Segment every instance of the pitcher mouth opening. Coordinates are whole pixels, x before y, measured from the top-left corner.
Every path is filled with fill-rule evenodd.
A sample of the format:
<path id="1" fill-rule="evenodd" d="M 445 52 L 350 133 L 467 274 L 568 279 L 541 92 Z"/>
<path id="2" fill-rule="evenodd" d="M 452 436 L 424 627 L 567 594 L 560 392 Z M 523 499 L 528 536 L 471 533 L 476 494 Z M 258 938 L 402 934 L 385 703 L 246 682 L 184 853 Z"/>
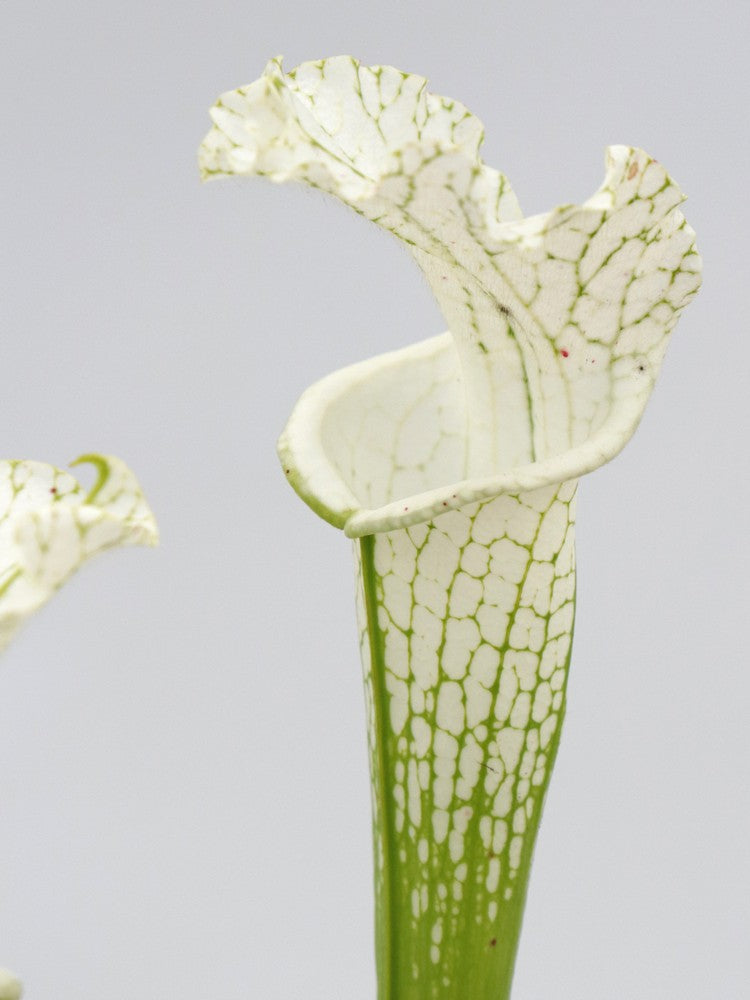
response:
<path id="1" fill-rule="evenodd" d="M 629 359 L 628 390 L 614 399 L 604 423 L 580 444 L 538 461 L 524 462 L 486 475 L 466 476 L 467 430 L 465 394 L 453 338 L 447 333 L 348 367 L 323 378 L 302 394 L 277 445 L 282 466 L 294 490 L 318 515 L 353 538 L 420 524 L 448 511 L 504 493 L 517 494 L 572 480 L 606 463 L 626 444 L 639 422 L 653 379 L 643 358 Z"/>

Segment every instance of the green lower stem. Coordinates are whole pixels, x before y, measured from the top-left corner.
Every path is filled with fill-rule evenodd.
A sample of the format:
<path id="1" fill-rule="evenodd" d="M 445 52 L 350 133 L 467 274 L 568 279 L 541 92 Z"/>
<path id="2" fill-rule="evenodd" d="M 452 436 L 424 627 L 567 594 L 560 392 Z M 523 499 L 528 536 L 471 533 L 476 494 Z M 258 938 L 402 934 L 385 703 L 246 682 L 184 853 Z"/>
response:
<path id="1" fill-rule="evenodd" d="M 527 545 L 529 557 L 523 571 L 507 569 L 514 586 L 503 586 L 510 608 L 489 607 L 507 623 L 498 645 L 476 641 L 463 669 L 451 636 L 450 613 L 445 614 L 435 660 L 424 651 L 432 619 L 417 611 L 418 598 L 439 603 L 437 592 L 424 586 L 427 569 L 445 585 L 447 608 L 462 606 L 461 588 L 477 588 L 462 570 L 435 562 L 429 535 L 445 526 L 437 521 L 419 529 L 360 539 L 360 611 L 368 708 L 373 789 L 378 1000 L 508 1000 L 535 842 L 546 790 L 560 739 L 572 629 L 572 551 L 544 560 L 535 557 L 541 524 Z M 549 600 L 556 580 L 567 579 L 570 628 L 559 630 L 553 609 L 537 616 L 546 622 L 542 648 L 519 650 L 519 626 L 529 619 L 531 589 L 536 595 L 541 563 L 549 562 Z M 407 589 L 395 585 L 387 556 L 415 548 L 411 606 L 403 606 Z M 484 577 L 483 596 L 493 595 L 504 575 L 496 562 L 493 578 Z M 479 691 L 474 681 L 491 676 L 484 661 L 498 663 L 491 685 Z M 491 630 L 481 602 L 473 614 L 487 635 Z"/>

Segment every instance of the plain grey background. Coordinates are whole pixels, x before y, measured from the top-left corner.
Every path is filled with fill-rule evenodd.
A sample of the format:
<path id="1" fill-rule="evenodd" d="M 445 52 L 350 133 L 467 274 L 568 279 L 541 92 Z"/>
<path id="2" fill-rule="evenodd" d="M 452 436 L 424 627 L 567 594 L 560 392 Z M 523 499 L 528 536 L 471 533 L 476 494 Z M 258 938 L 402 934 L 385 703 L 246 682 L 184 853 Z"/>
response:
<path id="1" fill-rule="evenodd" d="M 0 666 L 0 961 L 24 976 L 28 1000 L 373 1000 L 369 794 L 349 542 L 300 504 L 277 467 L 274 441 L 300 391 L 326 372 L 441 331 L 444 325 L 424 283 L 400 247 L 350 212 L 310 192 L 250 182 L 199 185 L 195 154 L 217 94 L 258 77 L 267 58 L 283 52 L 287 65 L 339 52 L 425 74 L 434 91 L 463 100 L 486 124 L 485 159 L 508 174 L 528 214 L 589 196 L 601 181 L 606 143 L 639 144 L 664 163 L 690 196 L 685 210 L 705 259 L 704 290 L 682 319 L 643 425 L 622 456 L 581 484 L 578 528 L 579 600 L 567 724 L 537 848 L 513 1000 L 740 1000 L 750 979 L 748 736 L 748 484 L 747 204 L 750 7 L 742 0 L 693 5 L 677 0 L 595 2 L 307 3 L 5 2 L 1 12 L 2 412 L 0 455 L 65 463 L 87 449 L 117 453 L 136 469 L 161 524 L 161 548 L 110 553 L 81 572 L 13 644 Z"/>

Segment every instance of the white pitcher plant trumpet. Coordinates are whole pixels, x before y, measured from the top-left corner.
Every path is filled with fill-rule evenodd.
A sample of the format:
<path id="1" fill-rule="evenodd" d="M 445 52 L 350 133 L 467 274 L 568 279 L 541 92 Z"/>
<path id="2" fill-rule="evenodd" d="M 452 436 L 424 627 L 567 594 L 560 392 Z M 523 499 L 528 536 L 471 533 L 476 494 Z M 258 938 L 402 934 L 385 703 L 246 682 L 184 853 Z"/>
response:
<path id="1" fill-rule="evenodd" d="M 155 545 L 158 537 L 155 519 L 132 472 L 122 461 L 114 457 L 90 454 L 80 457 L 75 464 L 91 464 L 95 469 L 96 479 L 92 487 L 86 487 L 67 471 L 36 461 L 0 461 L 0 651 L 4 648 L 25 620 L 45 603 L 86 560 L 105 549 L 123 545 Z M 0 1000 L 19 1000 L 22 994 L 21 981 L 7 969 L 0 969 Z"/>
<path id="2" fill-rule="evenodd" d="M 348 56 L 304 64 L 286 74 L 276 58 L 257 82 L 220 96 L 199 156 L 203 176 L 260 175 L 276 182 L 299 180 L 334 195 L 406 244 L 436 296 L 450 332 L 339 371 L 309 388 L 296 406 L 279 443 L 280 460 L 293 487 L 318 514 L 357 540 L 358 592 L 373 786 L 379 1000 L 501 1000 L 508 997 L 535 836 L 560 736 L 574 617 L 574 514 L 577 479 L 616 456 L 636 429 L 657 376 L 674 322 L 699 288 L 700 263 L 692 231 L 678 208 L 684 197 L 661 164 L 638 148 L 609 147 L 603 184 L 588 201 L 524 219 L 507 178 L 479 159 L 482 125 L 461 103 L 428 93 L 425 79 L 387 67 L 364 67 Z"/>

